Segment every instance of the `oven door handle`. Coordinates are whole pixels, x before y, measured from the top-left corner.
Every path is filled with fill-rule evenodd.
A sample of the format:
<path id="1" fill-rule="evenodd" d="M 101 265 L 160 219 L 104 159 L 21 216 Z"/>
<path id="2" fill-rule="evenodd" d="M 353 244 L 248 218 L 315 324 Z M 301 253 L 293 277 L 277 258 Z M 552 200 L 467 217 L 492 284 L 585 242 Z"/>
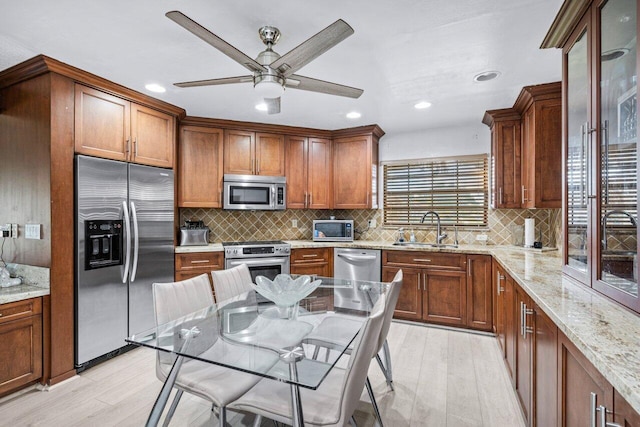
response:
<path id="1" fill-rule="evenodd" d="M 273 264 L 281 265 L 285 265 L 289 259 L 288 257 L 267 257 L 263 258 L 241 259 L 234 259 L 228 260 L 229 267 L 233 267 L 238 265 L 245 264 L 249 267 L 259 265 L 275 265 Z"/>

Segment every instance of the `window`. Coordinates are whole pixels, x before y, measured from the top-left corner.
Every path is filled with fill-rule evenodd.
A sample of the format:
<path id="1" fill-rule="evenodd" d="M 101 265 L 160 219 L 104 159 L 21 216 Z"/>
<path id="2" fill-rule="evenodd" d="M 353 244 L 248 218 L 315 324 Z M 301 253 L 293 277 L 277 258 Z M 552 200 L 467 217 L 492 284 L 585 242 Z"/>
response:
<path id="1" fill-rule="evenodd" d="M 424 213 L 430 210 L 436 211 L 440 216 L 442 225 L 487 226 L 488 196 L 488 160 L 486 154 L 462 157 L 426 159 L 417 161 L 393 162 L 383 165 L 383 190 L 384 225 L 418 225 Z M 433 217 L 429 217 L 424 223 L 431 225 Z"/>

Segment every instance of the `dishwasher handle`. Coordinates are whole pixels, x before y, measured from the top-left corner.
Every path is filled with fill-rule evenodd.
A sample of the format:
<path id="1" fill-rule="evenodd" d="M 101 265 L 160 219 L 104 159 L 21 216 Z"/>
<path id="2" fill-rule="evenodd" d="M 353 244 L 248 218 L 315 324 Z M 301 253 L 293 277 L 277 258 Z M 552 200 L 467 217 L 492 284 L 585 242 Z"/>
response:
<path id="1" fill-rule="evenodd" d="M 341 254 L 337 254 L 337 256 L 345 259 L 349 261 L 372 261 L 377 259 L 378 258 L 374 255 L 353 255 Z"/>

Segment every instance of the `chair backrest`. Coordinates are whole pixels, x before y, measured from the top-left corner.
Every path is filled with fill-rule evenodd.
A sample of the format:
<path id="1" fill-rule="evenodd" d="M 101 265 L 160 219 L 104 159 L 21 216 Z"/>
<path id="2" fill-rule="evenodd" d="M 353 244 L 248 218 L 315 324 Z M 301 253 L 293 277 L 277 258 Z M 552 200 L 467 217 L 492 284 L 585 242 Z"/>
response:
<path id="1" fill-rule="evenodd" d="M 393 315 L 399 296 L 403 281 L 403 271 L 399 269 L 390 285 L 390 289 L 387 296 L 385 306 L 384 321 L 381 330 L 376 353 L 380 351 L 387 337 Z"/>
<path id="2" fill-rule="evenodd" d="M 160 325 L 191 313 L 202 309 L 214 304 L 213 297 L 208 277 L 205 273 L 196 277 L 178 282 L 162 283 L 153 283 L 153 295 L 156 325 Z"/>
<path id="3" fill-rule="evenodd" d="M 252 290 L 251 284 L 253 281 L 248 268 L 246 264 L 242 264 L 225 270 L 211 271 L 216 302 L 221 302 Z"/>
<path id="4" fill-rule="evenodd" d="M 343 382 L 340 406 L 340 418 L 337 425 L 346 425 L 358 405 L 367 376 L 370 363 L 377 352 L 377 342 L 383 322 L 386 302 L 386 297 L 382 296 L 375 304 L 370 315 L 361 328 L 353 348 L 349 361 L 346 374 Z"/>

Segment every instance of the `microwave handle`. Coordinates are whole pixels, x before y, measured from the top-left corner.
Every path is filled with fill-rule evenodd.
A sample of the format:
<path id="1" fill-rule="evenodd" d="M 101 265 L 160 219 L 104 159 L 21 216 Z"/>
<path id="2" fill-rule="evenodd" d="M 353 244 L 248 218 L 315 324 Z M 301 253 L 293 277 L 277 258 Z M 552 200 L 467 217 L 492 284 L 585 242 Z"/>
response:
<path id="1" fill-rule="evenodd" d="M 276 187 L 277 186 L 273 185 L 271 187 L 271 199 L 270 203 L 271 209 L 275 209 L 276 207 Z"/>

